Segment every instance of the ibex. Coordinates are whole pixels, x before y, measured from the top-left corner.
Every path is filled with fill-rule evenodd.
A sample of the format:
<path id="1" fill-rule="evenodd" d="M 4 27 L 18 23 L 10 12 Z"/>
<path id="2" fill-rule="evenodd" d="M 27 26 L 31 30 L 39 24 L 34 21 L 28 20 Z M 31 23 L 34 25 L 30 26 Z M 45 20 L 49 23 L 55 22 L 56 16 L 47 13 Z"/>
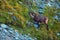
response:
<path id="1" fill-rule="evenodd" d="M 46 25 L 46 29 L 49 30 L 48 27 L 48 17 L 44 16 L 42 16 L 39 14 L 37 14 L 33 12 L 29 12 L 29 14 L 36 23 L 37 21 L 38 26 L 40 22 L 41 23 L 44 23 Z M 38 27 L 39 29 L 39 26 Z"/>

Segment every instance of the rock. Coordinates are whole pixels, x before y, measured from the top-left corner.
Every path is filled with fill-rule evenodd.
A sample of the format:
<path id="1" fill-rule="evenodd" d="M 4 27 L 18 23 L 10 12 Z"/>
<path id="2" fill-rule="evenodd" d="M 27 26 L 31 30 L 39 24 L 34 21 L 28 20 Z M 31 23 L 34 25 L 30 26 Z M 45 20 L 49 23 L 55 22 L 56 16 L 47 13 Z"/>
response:
<path id="1" fill-rule="evenodd" d="M 0 26 L 3 28 L 8 28 L 8 26 L 4 24 L 1 24 Z"/>
<path id="2" fill-rule="evenodd" d="M 32 38 L 25 34 L 26 35 L 19 34 L 17 30 L 13 30 L 13 28 L 11 28 L 8 26 L 4 24 L 1 24 L 0 31 L 0 40 L 36 40 Z M 7 29 L 6 30 L 6 28 L 7 28 Z"/>
<path id="3" fill-rule="evenodd" d="M 0 27 L 0 31 L 2 31 L 4 29 Z"/>
<path id="4" fill-rule="evenodd" d="M 12 14 L 14 13 L 10 12 L 7 14 L 14 15 Z"/>
<path id="5" fill-rule="evenodd" d="M 20 1 L 19 2 L 20 4 L 24 4 Z"/>
<path id="6" fill-rule="evenodd" d="M 58 20 L 58 15 L 57 15 L 55 16 L 53 17 Z"/>
<path id="7" fill-rule="evenodd" d="M 17 36 L 19 36 L 18 32 L 15 32 L 15 36 L 19 37 Z"/>
<path id="8" fill-rule="evenodd" d="M 34 24 L 33 23 L 28 21 L 26 21 L 27 26 L 30 27 Z"/>
<path id="9" fill-rule="evenodd" d="M 9 32 L 5 29 L 3 29 L 2 32 L 6 34 Z"/>
<path id="10" fill-rule="evenodd" d="M 17 21 L 17 18 L 14 16 L 12 16 L 12 19 L 15 21 Z"/>
<path id="11" fill-rule="evenodd" d="M 58 31 L 57 35 L 60 36 L 60 33 Z"/>
<path id="12" fill-rule="evenodd" d="M 13 34 L 14 33 L 13 30 L 9 30 L 8 29 L 9 33 Z"/>
<path id="13" fill-rule="evenodd" d="M 12 40 L 10 37 L 6 36 L 6 40 Z"/>

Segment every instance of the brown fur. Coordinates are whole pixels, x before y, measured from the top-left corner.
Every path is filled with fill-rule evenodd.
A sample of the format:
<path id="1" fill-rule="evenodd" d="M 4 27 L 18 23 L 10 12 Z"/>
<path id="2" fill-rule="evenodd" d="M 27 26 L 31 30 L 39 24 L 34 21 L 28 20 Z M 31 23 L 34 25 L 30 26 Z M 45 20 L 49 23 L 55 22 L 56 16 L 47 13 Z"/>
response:
<path id="1" fill-rule="evenodd" d="M 44 16 L 42 16 L 39 14 L 33 13 L 35 12 L 30 12 L 30 16 L 32 17 L 34 21 L 40 23 L 44 23 L 46 26 L 47 31 L 48 29 L 48 17 Z"/>

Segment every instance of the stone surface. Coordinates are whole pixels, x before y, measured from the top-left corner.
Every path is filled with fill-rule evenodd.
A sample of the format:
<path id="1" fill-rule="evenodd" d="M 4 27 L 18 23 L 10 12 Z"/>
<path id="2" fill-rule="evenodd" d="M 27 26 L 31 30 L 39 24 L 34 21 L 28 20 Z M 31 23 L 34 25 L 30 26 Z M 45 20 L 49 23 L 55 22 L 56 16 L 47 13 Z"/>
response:
<path id="1" fill-rule="evenodd" d="M 4 24 L 1 24 L 0 26 L 3 28 L 8 28 L 8 26 Z"/>
<path id="2" fill-rule="evenodd" d="M 28 37 L 30 36 L 25 34 L 26 35 L 23 35 L 18 33 L 17 30 L 12 29 L 14 28 L 11 28 L 8 26 L 4 24 L 0 24 L 0 40 L 38 40 L 35 38 Z"/>

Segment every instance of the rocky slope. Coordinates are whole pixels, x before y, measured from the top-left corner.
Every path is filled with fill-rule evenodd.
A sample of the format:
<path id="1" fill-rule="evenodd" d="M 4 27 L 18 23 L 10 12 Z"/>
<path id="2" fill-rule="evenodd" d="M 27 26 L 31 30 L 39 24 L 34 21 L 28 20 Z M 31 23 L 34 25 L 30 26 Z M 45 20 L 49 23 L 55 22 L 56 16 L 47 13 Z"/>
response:
<path id="1" fill-rule="evenodd" d="M 18 33 L 17 30 L 12 29 L 14 28 L 11 28 L 8 26 L 4 24 L 0 24 L 0 40 L 37 40 L 35 37 L 34 39 L 30 37 L 27 35 L 23 35 Z"/>

